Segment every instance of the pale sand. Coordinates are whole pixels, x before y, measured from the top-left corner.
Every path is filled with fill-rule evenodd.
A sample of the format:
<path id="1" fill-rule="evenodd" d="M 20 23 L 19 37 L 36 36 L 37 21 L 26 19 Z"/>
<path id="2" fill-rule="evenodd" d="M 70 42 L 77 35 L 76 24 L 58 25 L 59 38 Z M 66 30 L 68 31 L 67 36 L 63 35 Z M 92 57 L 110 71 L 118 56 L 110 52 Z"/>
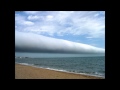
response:
<path id="1" fill-rule="evenodd" d="M 69 73 L 57 71 L 45 69 L 33 67 L 31 66 L 22 65 L 18 64 L 15 64 L 15 79 L 104 79 L 104 78 L 92 76 L 90 76 L 78 74 Z"/>

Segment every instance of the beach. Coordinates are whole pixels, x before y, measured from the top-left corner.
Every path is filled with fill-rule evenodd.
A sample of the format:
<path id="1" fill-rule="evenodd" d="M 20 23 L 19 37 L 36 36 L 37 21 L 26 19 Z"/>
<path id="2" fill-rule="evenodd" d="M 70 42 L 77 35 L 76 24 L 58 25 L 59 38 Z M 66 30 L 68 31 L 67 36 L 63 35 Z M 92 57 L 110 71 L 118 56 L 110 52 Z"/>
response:
<path id="1" fill-rule="evenodd" d="M 52 70 L 40 68 L 29 66 L 27 65 L 15 64 L 15 79 L 103 79 L 105 78 L 99 77 L 86 75 L 78 74 L 64 72 Z"/>

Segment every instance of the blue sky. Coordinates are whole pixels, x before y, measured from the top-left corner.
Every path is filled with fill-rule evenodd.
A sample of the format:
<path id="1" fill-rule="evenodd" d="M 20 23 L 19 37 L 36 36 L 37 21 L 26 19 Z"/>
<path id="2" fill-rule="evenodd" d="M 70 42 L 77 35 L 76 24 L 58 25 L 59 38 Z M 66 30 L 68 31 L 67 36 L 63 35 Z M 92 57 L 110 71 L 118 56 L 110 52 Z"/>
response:
<path id="1" fill-rule="evenodd" d="M 22 12 L 15 12 L 15 31 L 24 32 L 28 33 L 26 32 L 34 33 L 40 35 L 46 36 L 59 39 L 63 39 L 75 42 L 82 43 L 105 49 L 105 12 L 103 11 L 24 11 Z"/>

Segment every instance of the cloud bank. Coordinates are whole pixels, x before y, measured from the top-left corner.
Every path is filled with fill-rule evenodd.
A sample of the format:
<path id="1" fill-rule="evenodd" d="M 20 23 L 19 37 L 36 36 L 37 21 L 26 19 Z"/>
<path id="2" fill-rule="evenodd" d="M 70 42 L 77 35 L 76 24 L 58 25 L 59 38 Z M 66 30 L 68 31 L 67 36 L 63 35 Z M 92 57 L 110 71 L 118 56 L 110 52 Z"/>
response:
<path id="1" fill-rule="evenodd" d="M 15 31 L 15 51 L 18 52 L 32 52 L 47 53 L 85 53 L 83 54 L 87 53 L 85 54 L 92 53 L 105 53 L 105 49 L 99 48 L 85 44 L 73 42 L 66 40 L 59 39 L 48 37 L 41 35 L 30 33 L 26 33 Z"/>

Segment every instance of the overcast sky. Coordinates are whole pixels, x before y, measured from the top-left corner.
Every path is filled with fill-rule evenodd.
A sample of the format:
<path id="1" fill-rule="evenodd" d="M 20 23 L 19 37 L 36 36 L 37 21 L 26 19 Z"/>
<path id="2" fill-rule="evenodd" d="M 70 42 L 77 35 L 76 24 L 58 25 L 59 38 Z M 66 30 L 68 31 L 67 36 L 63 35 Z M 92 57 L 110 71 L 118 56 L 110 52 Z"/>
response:
<path id="1" fill-rule="evenodd" d="M 103 11 L 58 11 L 26 11 L 24 12 L 15 12 L 15 50 L 18 52 L 50 52 L 71 53 L 104 53 L 105 51 L 105 12 Z"/>

